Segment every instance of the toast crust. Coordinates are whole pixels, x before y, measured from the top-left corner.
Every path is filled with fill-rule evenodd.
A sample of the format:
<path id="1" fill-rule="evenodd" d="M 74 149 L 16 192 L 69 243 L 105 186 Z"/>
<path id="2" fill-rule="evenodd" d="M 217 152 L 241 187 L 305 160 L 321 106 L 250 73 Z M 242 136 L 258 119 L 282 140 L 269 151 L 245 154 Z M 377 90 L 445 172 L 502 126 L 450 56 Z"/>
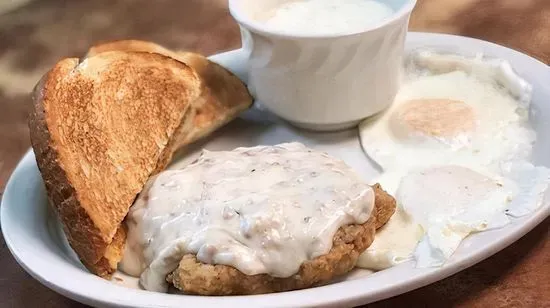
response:
<path id="1" fill-rule="evenodd" d="M 112 51 L 128 51 L 143 52 L 156 53 L 167 56 L 173 58 L 177 60 L 178 54 L 158 44 L 146 41 L 138 40 L 133 40 L 122 40 L 100 43 L 91 47 L 88 51 L 86 57 L 91 57 L 96 55 L 100 53 Z"/>
<path id="2" fill-rule="evenodd" d="M 190 67 L 171 58 L 157 54 L 134 52 L 108 52 L 85 60 L 81 63 L 76 59 L 66 59 L 61 61 L 40 80 L 34 91 L 34 108 L 29 121 L 31 141 L 49 198 L 60 218 L 69 242 L 85 266 L 92 272 L 103 277 L 110 277 L 122 255 L 125 237 L 125 230 L 121 223 L 133 201 L 152 172 L 156 169 L 159 159 L 173 150 L 167 147 L 174 132 L 182 126 L 186 117 L 190 117 L 191 103 L 199 97 L 202 87 L 200 79 Z"/>

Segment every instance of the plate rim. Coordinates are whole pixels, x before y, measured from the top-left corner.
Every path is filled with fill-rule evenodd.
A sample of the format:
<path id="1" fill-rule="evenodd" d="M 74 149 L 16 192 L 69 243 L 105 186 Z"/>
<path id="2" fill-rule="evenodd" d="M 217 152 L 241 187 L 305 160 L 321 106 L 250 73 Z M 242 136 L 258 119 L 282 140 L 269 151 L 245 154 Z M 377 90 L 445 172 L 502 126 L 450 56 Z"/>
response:
<path id="1" fill-rule="evenodd" d="M 77 284 L 71 283 L 72 279 L 61 279 L 54 277 L 38 262 L 36 257 L 21 252 L 14 226 L 16 222 L 9 220 L 11 213 L 10 208 L 14 206 L 7 204 L 17 202 L 17 195 L 13 196 L 16 185 L 22 185 L 14 179 L 25 175 L 25 168 L 36 166 L 33 150 L 29 149 L 18 163 L 6 184 L 0 208 L 0 223 L 7 247 L 20 266 L 35 279 L 52 290 L 77 301 L 90 305 L 125 307 L 171 307 L 185 304 L 209 306 L 216 306 L 222 303 L 226 306 L 241 306 L 261 303 L 265 306 L 289 307 L 304 306 L 324 307 L 363 304 L 380 300 L 422 287 L 450 276 L 488 258 L 516 241 L 539 224 L 550 215 L 550 204 L 545 204 L 535 212 L 521 222 L 521 226 L 496 244 L 489 245 L 473 256 L 447 266 L 430 271 L 397 286 L 387 285 L 379 288 L 375 294 L 369 294 L 368 290 L 362 290 L 360 284 L 365 278 L 341 282 L 326 286 L 282 293 L 248 296 L 214 297 L 193 296 L 187 295 L 183 299 L 182 295 L 163 294 L 131 289 L 111 283 L 85 272 L 91 278 Z M 475 45 L 481 49 L 492 49 L 514 57 L 520 57 L 534 67 L 541 65 L 547 69 L 539 71 L 550 78 L 550 68 L 542 62 L 518 51 L 494 43 L 472 38 L 446 34 L 419 32 L 409 32 L 407 36 L 407 44 L 412 42 L 423 43 L 427 46 L 447 45 L 456 45 L 462 42 Z M 212 56 L 211 59 L 217 62 L 221 62 L 244 53 L 241 48 Z M 88 284 L 102 289 L 107 288 L 106 293 L 96 292 L 88 287 L 79 286 Z M 67 270 L 83 272 L 80 268 L 68 266 Z M 244 72 L 234 71 L 240 76 Z M 229 70 L 239 70 L 235 66 Z M 323 296 L 330 293 L 335 295 Z M 305 298 L 303 302 L 298 301 Z"/>

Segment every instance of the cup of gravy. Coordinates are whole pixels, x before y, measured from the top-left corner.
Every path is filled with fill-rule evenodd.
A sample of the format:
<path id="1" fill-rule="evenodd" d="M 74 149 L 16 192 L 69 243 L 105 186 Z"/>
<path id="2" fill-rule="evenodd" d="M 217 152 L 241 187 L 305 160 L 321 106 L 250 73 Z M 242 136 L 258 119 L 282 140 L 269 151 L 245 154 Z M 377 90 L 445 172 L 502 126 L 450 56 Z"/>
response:
<path id="1" fill-rule="evenodd" d="M 244 49 L 249 52 L 248 77 L 250 90 L 263 106 L 275 114 L 297 126 L 311 130 L 330 131 L 354 127 L 362 120 L 383 110 L 391 104 L 398 90 L 400 73 L 409 18 L 416 1 L 411 0 L 229 0 L 230 12 L 240 25 Z"/>

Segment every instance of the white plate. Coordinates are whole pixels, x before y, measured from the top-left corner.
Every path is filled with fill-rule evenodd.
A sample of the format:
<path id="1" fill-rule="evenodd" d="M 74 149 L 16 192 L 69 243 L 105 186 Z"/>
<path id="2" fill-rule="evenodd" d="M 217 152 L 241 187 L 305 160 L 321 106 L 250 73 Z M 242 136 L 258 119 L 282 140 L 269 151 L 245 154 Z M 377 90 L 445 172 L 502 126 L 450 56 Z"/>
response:
<path id="1" fill-rule="evenodd" d="M 41 178 L 36 166 L 33 152 L 29 151 L 16 168 L 7 185 L 1 207 L 1 224 L 6 243 L 20 265 L 35 278 L 48 287 L 70 298 L 93 306 L 150 307 L 221 307 L 252 306 L 261 307 L 335 306 L 339 307 L 364 304 L 400 294 L 442 279 L 485 259 L 514 242 L 550 215 L 550 203 L 545 202 L 543 207 L 528 217 L 517 219 L 504 228 L 477 234 L 466 239 L 447 264 L 441 268 L 429 269 L 416 269 L 411 262 L 370 275 L 366 271 L 358 270 L 330 285 L 298 291 L 266 295 L 231 297 L 204 297 L 156 293 L 135 289 L 136 281 L 117 273 L 115 277 L 122 277 L 123 281 L 106 281 L 87 272 L 69 247 L 54 216 L 49 210 Z M 376 175 L 376 171 L 362 153 L 356 131 L 325 134 L 302 132 L 281 123 L 272 117 L 258 110 L 253 110 L 217 133 L 213 137 L 180 156 L 175 165 L 184 164 L 194 157 L 202 146 L 214 150 L 261 144 L 275 144 L 287 141 L 299 141 L 343 159 L 368 179 Z M 523 54 L 491 43 L 473 39 L 440 34 L 410 33 L 407 40 L 407 49 L 427 47 L 469 55 L 482 52 L 489 56 L 502 58 L 510 61 L 519 73 L 534 85 L 533 106 L 531 110 L 532 122 L 540 137 L 535 149 L 535 161 L 550 167 L 550 68 L 544 64 Z M 211 57 L 244 78 L 246 67 L 246 54 L 238 50 Z"/>

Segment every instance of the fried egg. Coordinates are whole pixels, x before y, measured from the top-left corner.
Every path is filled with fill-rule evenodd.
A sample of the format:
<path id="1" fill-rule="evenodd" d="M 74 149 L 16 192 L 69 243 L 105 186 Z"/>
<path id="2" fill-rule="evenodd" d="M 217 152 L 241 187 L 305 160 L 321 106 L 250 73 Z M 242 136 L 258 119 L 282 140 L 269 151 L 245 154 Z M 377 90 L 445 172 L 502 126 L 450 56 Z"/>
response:
<path id="1" fill-rule="evenodd" d="M 530 95 L 530 87 L 519 77 L 507 73 L 507 66 L 473 70 L 474 64 L 467 65 L 468 61 L 457 62 L 456 57 L 449 58 L 447 62 L 440 56 L 431 62 L 426 58 L 421 58 L 422 67 L 414 66 L 408 69 L 408 74 L 391 107 L 382 114 L 360 124 L 360 137 L 366 154 L 385 170 L 427 166 L 438 164 L 459 164 L 498 167 L 500 162 L 515 159 L 528 159 L 536 136 L 534 132 L 528 125 L 528 105 L 524 102 Z M 505 88 L 503 84 L 515 84 L 514 91 Z M 498 80 L 512 80 L 504 83 Z M 525 88 L 523 93 L 517 89 Z"/>
<path id="2" fill-rule="evenodd" d="M 509 223 L 511 218 L 526 215 L 536 210 L 542 203 L 550 182 L 550 169 L 529 162 L 536 135 L 528 122 L 528 110 L 531 94 L 531 86 L 514 73 L 508 63 L 497 59 L 485 60 L 481 57 L 470 59 L 454 55 L 441 55 L 428 52 L 415 53 L 409 63 L 405 80 L 391 107 L 382 114 L 360 124 L 360 137 L 365 153 L 382 168 L 382 174 L 372 182 L 379 183 L 397 199 L 398 210 L 385 227 L 378 232 L 374 242 L 360 257 L 358 266 L 378 270 L 393 266 L 405 261 L 415 259 L 417 267 L 441 266 L 456 250 L 464 238 L 473 233 L 502 227 Z M 418 225 L 423 232 L 417 235 Z"/>
<path id="3" fill-rule="evenodd" d="M 417 267 L 431 267 L 443 265 L 457 249 L 464 238 L 473 233 L 499 228 L 509 224 L 511 214 L 526 213 L 539 207 L 542 203 L 544 194 L 548 187 L 550 173 L 548 169 L 527 164 L 517 164 L 509 170 L 508 177 L 486 173 L 460 166 L 450 165 L 428 168 L 411 172 L 403 177 L 396 193 L 396 198 L 405 211 L 424 228 L 425 234 L 414 251 Z M 531 186 L 534 182 L 539 184 Z"/>
<path id="4" fill-rule="evenodd" d="M 410 260 L 416 260 L 416 267 L 433 267 L 443 265 L 457 249 L 464 238 L 473 233 L 499 228 L 508 224 L 511 217 L 519 217 L 530 213 L 541 206 L 550 182 L 550 172 L 548 168 L 533 165 L 529 163 L 516 161 L 503 165 L 502 175 L 492 173 L 486 170 L 478 170 L 456 165 L 446 165 L 417 169 L 409 171 L 394 171 L 384 173 L 374 181 L 380 184 L 397 199 L 398 209 L 387 224 L 377 232 L 374 242 L 359 258 L 357 266 L 373 270 L 382 270 Z"/>
<path id="5" fill-rule="evenodd" d="M 396 194 L 397 199 L 403 207 L 425 230 L 425 235 L 414 252 L 418 267 L 438 266 L 443 264 L 455 251 L 463 239 L 471 233 L 501 227 L 509 223 L 509 219 L 505 212 L 514 196 L 515 190 L 513 186 L 506 185 L 502 179 L 487 176 L 467 168 L 458 166 L 444 166 L 425 169 L 410 173 L 403 178 Z"/>

